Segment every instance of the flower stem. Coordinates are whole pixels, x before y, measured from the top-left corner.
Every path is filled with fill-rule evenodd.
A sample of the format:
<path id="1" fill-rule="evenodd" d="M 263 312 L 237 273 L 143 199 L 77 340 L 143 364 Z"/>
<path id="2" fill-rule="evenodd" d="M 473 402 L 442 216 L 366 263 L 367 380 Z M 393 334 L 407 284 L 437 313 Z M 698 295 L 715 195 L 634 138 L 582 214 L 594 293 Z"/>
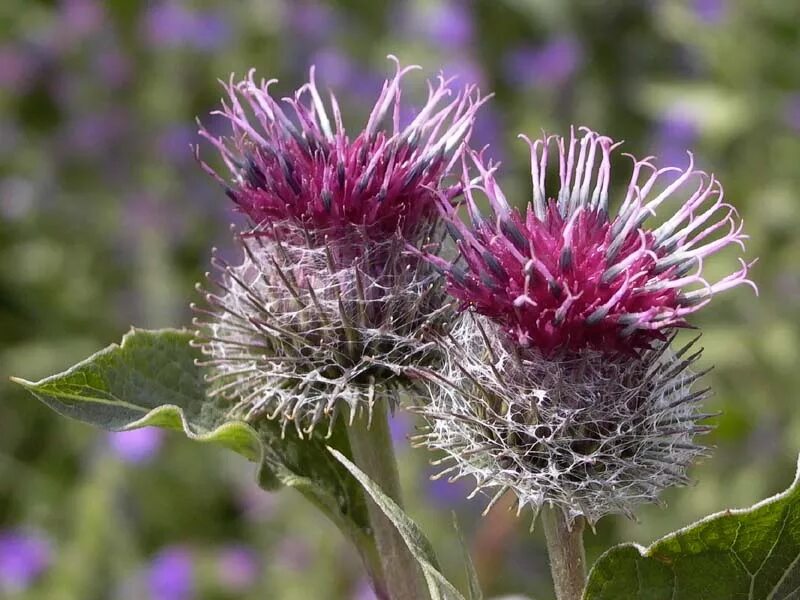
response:
<path id="1" fill-rule="evenodd" d="M 402 508 L 401 491 L 396 460 L 389 428 L 387 407 L 385 402 L 377 402 L 373 410 L 371 426 L 367 427 L 367 420 L 362 414 L 349 429 L 351 450 L 354 463 L 379 486 L 383 492 Z M 370 521 L 382 566 L 383 584 L 389 600 L 420 600 L 429 597 L 423 582 L 421 570 L 395 527 L 374 502 L 368 499 L 368 510 Z"/>
<path id="2" fill-rule="evenodd" d="M 541 511 L 542 518 L 553 579 L 557 600 L 580 600 L 584 591 L 586 576 L 585 566 L 586 562 L 583 541 L 584 520 L 579 516 L 572 522 L 571 529 L 561 510 L 555 507 L 544 506 Z"/>

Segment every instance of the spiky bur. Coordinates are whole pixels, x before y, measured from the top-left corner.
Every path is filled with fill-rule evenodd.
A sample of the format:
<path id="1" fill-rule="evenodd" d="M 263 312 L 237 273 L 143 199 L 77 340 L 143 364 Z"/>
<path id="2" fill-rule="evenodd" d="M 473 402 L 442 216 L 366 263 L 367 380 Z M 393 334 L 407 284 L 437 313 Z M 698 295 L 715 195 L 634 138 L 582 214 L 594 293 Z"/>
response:
<path id="1" fill-rule="evenodd" d="M 740 258 L 740 269 L 718 281 L 710 282 L 703 276 L 703 263 L 708 257 L 733 244 L 744 249 L 742 226 L 734 207 L 723 201 L 723 189 L 715 177 L 694 169 L 691 153 L 687 169 L 655 168 L 651 158 L 636 160 L 621 203 L 613 218 L 608 210 L 612 152 L 620 145 L 587 129 L 581 139 L 552 136 L 530 142 L 533 197 L 524 215 L 511 208 L 494 177 L 494 167 L 484 166 L 479 156 L 472 156 L 481 176 L 466 189 L 466 205 L 473 227 L 463 224 L 447 200 L 440 202 L 463 259 L 454 265 L 434 256 L 430 259 L 446 273 L 450 293 L 467 306 L 495 321 L 521 346 L 537 348 L 547 354 L 591 348 L 605 352 L 635 352 L 665 338 L 669 329 L 686 325 L 686 317 L 707 304 L 715 294 L 745 283 L 756 288 L 747 277 L 749 265 Z M 545 189 L 552 145 L 557 149 L 559 188 L 554 198 Z M 668 200 L 679 203 L 675 212 L 654 228 L 646 228 L 646 221 Z M 481 214 L 474 197 L 475 190 L 484 191 L 493 211 L 489 218 Z"/>
<path id="2" fill-rule="evenodd" d="M 395 76 L 386 81 L 364 130 L 352 139 L 346 135 L 335 97 L 331 95 L 333 119 L 329 117 L 311 74 L 310 82 L 284 101 L 288 112 L 269 95 L 270 82 L 256 83 L 252 73 L 246 80 L 226 86 L 228 98 L 221 113 L 232 124 L 233 136 L 219 139 L 200 131 L 219 150 L 233 177 L 228 183 L 202 163 L 224 186 L 239 210 L 249 217 L 252 227 L 239 236 L 244 253 L 244 263 L 234 267 L 217 260 L 219 293 L 209 293 L 197 333 L 212 372 L 213 394 L 228 399 L 232 412 L 251 420 L 265 417 L 292 424 L 301 432 L 310 433 L 320 421 L 333 422 L 332 415 L 345 406 L 350 418 L 384 400 L 394 407 L 400 391 L 418 385 L 403 374 L 408 364 L 430 364 L 439 357 L 434 345 L 420 339 L 423 328 L 440 328 L 454 309 L 434 268 L 406 248 L 440 242 L 444 228 L 435 204 L 437 197 L 453 198 L 462 188 L 444 181 L 453 164 L 459 161 L 481 99 L 472 86 L 453 96 L 448 79 L 429 86 L 428 101 L 406 127 L 400 127 L 400 80 L 411 69 L 398 66 Z"/>
<path id="3" fill-rule="evenodd" d="M 529 504 L 537 511 L 545 502 L 560 507 L 569 521 L 581 515 L 592 523 L 608 512 L 630 515 L 635 504 L 656 500 L 661 489 L 686 482 L 686 468 L 703 450 L 692 440 L 706 428 L 697 406 L 708 390 L 691 391 L 697 376 L 689 371 L 700 352 L 688 355 L 689 346 L 674 353 L 670 348 L 676 328 L 686 326 L 686 317 L 708 303 L 715 294 L 744 283 L 755 287 L 747 278 L 748 264 L 718 282 L 708 282 L 701 273 L 704 259 L 729 245 L 743 246 L 742 226 L 716 179 L 693 169 L 691 154 L 687 170 L 658 169 L 648 160 L 633 160 L 633 172 L 615 217 L 608 214 L 612 151 L 619 145 L 588 130 L 580 139 L 552 137 L 530 142 L 533 198 L 524 216 L 509 205 L 494 178 L 493 167 L 472 156 L 481 176 L 466 185 L 466 205 L 472 226 L 464 224 L 446 199 L 440 205 L 461 255 L 456 262 L 428 257 L 445 274 L 450 292 L 469 310 L 450 336 L 438 338 L 446 363 L 442 370 L 417 370 L 432 386 L 432 402 L 420 408 L 429 426 L 418 442 L 445 454 L 451 465 L 443 472 L 453 477 L 474 475 L 478 490 L 491 490 L 496 499 L 504 490 L 514 490 L 521 508 Z M 552 197 L 545 190 L 549 151 L 556 145 L 560 186 Z M 675 213 L 651 230 L 644 224 L 668 198 L 680 201 Z M 478 209 L 474 194 L 477 189 L 488 195 L 493 214 L 487 219 Z"/>
<path id="4" fill-rule="evenodd" d="M 350 421 L 363 411 L 370 415 L 374 402 L 387 402 L 394 408 L 400 392 L 416 384 L 402 374 L 409 365 L 430 364 L 440 359 L 436 344 L 420 340 L 422 328 L 440 329 L 452 312 L 436 272 L 403 252 L 403 242 L 393 239 L 369 248 L 357 262 L 337 265 L 329 249 L 288 245 L 255 237 L 239 237 L 245 256 L 243 263 L 234 267 L 215 257 L 218 293 L 205 292 L 206 308 L 192 306 L 201 316 L 194 320 L 211 373 L 211 394 L 229 405 L 230 414 L 251 422 L 260 418 L 280 419 L 284 427 L 291 423 L 300 434 L 310 433 L 321 419 L 331 425 L 334 413 L 346 405 Z"/>
<path id="5" fill-rule="evenodd" d="M 401 79 L 416 66 L 401 68 L 396 58 L 389 56 L 397 65 L 395 76 L 387 80 L 363 130 L 351 139 L 346 132 L 335 96 L 330 94 L 331 117 L 316 86 L 312 67 L 309 82 L 280 104 L 269 92 L 275 80 L 256 82 L 252 70 L 247 79 L 235 83 L 232 78 L 226 88 L 228 99 L 219 113 L 233 126 L 231 137 L 217 138 L 201 127 L 200 133 L 218 149 L 233 178 L 226 182 L 203 162 L 204 168 L 222 183 L 233 202 L 255 224 L 253 234 L 265 236 L 278 235 L 288 242 L 287 236 L 302 230 L 311 246 L 332 245 L 337 251 L 357 252 L 361 245 L 399 235 L 414 244 L 427 232 L 427 224 L 436 219 L 435 199 L 439 193 L 451 198 L 460 192 L 460 185 L 445 185 L 444 178 L 461 156 L 461 148 L 470 133 L 477 109 L 484 102 L 475 86 L 468 86 L 455 95 L 451 87 L 453 80 L 440 77 L 436 85 L 429 83 L 428 100 L 408 125 L 401 126 Z"/>
<path id="6" fill-rule="evenodd" d="M 447 361 L 441 370 L 420 373 L 430 382 L 431 401 L 419 409 L 430 425 L 414 442 L 443 453 L 441 476 L 453 480 L 472 475 L 476 487 L 472 495 L 482 492 L 491 497 L 488 508 L 509 489 L 516 495 L 518 512 L 528 505 L 536 512 L 546 503 L 559 507 L 569 521 L 581 515 L 592 524 L 609 512 L 631 516 L 636 504 L 657 501 L 658 494 L 669 486 L 687 484 L 686 467 L 705 450 L 693 441 L 695 435 L 710 428 L 700 423 L 709 416 L 699 412 L 698 404 L 707 394 L 709 389 L 691 389 L 702 373 L 692 373 L 691 368 L 701 354 L 689 344 L 673 353 L 668 340 L 658 342 L 635 360 L 609 360 L 607 355 L 594 349 L 556 359 L 545 357 L 538 349 L 518 347 L 486 317 L 465 313 L 447 338 L 440 340 Z"/>

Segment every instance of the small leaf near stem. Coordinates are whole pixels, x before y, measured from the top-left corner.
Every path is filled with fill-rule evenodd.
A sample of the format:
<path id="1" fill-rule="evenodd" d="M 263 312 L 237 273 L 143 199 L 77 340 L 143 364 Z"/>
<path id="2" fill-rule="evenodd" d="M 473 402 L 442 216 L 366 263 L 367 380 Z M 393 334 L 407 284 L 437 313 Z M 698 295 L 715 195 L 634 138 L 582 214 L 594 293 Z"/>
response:
<path id="1" fill-rule="evenodd" d="M 380 487 L 384 494 L 393 500 L 398 506 L 402 506 L 401 493 L 397 465 L 388 423 L 388 410 L 385 402 L 377 402 L 373 410 L 370 424 L 366 415 L 360 415 L 349 429 L 350 446 L 354 462 L 362 471 Z M 388 600 L 420 600 L 428 597 L 423 583 L 422 572 L 396 527 L 373 501 L 368 501 L 368 510 L 370 523 L 383 567 L 382 572 Z"/>
<path id="2" fill-rule="evenodd" d="M 430 595 L 431 600 L 466 600 L 462 594 L 443 576 L 431 544 L 419 528 L 402 510 L 394 501 L 390 498 L 363 472 L 340 452 L 330 446 L 329 451 L 353 476 L 360 483 L 376 504 L 396 528 L 406 546 L 423 571 Z M 429 596 L 421 595 L 416 598 L 426 598 Z"/>
<path id="3" fill-rule="evenodd" d="M 586 579 L 586 562 L 583 541 L 584 520 L 580 517 L 576 518 L 570 526 L 561 510 L 556 507 L 544 506 L 541 511 L 541 516 L 545 534 L 553 579 L 557 600 L 580 600 L 584 590 Z"/>

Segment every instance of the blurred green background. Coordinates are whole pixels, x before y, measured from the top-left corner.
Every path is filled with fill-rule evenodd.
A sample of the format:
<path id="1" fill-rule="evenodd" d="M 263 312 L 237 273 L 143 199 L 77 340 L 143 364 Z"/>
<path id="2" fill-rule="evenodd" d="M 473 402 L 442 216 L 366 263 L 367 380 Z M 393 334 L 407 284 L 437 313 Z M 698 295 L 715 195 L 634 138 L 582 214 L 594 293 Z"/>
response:
<path id="1" fill-rule="evenodd" d="M 310 64 L 317 64 L 319 82 L 336 90 L 351 130 L 357 130 L 391 67 L 386 54 L 423 66 L 428 77 L 442 69 L 497 95 L 481 113 L 473 140 L 504 162 L 506 194 L 522 203 L 528 198 L 527 147 L 515 139 L 516 133 L 567 132 L 571 123 L 587 125 L 625 143 L 629 153 L 659 155 L 660 164 L 686 164 L 686 148 L 695 149 L 699 165 L 717 175 L 745 220 L 760 298 L 743 288 L 724 295 L 694 322 L 704 329 L 704 366 L 717 365 L 708 378 L 716 393 L 708 408 L 724 411 L 708 439 L 713 455 L 691 472 L 698 485 L 666 493 L 667 511 L 651 506 L 638 511 L 641 523 L 606 517 L 587 538 L 590 561 L 612 543 L 629 539 L 644 543 L 712 511 L 748 504 L 787 487 L 800 446 L 800 411 L 796 410 L 800 372 L 800 3 L 785 0 L 585 1 L 507 0 L 320 1 L 242 0 L 226 3 L 196 0 L 3 0 L 0 4 L 0 597 L 53 600 L 344 599 L 371 599 L 358 562 L 336 530 L 292 490 L 269 496 L 255 489 L 253 466 L 230 453 L 194 445 L 177 434 L 143 433 L 114 437 L 59 417 L 7 382 L 10 374 L 36 379 L 62 369 L 120 337 L 130 325 L 149 327 L 189 324 L 193 284 L 204 277 L 212 246 L 230 247 L 229 223 L 236 218 L 218 187 L 195 165 L 189 145 L 198 142 L 194 117 L 221 131 L 221 122 L 209 115 L 222 95 L 217 79 L 255 67 L 262 76 L 279 78 L 283 94 L 304 83 Z M 404 437 L 415 424 L 400 414 L 394 422 L 410 514 L 428 531 L 449 575 L 460 582 L 459 551 L 447 511 L 457 510 L 489 596 L 521 592 L 543 599 L 552 598 L 541 534 L 502 510 L 481 519 L 482 502 L 464 500 L 464 485 L 430 482 L 425 451 L 410 449 Z M 424 99 L 424 76 L 409 76 L 411 102 Z M 730 260 L 708 265 L 715 274 L 733 266 Z"/>

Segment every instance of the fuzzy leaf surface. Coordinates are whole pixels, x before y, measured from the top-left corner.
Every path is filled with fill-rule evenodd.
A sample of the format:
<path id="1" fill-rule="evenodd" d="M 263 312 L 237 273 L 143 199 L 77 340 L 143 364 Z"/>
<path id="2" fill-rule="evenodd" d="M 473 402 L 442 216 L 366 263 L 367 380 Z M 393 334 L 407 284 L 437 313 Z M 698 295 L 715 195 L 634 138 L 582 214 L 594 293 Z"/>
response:
<path id="1" fill-rule="evenodd" d="M 590 572 L 584 600 L 782 600 L 800 597 L 800 462 L 796 477 L 789 489 L 748 509 L 729 510 L 714 514 L 664 537 L 647 548 L 632 544 L 625 544 L 612 548 L 599 558 Z"/>
<path id="2" fill-rule="evenodd" d="M 203 369 L 194 362 L 202 357 L 200 351 L 189 344 L 193 337 L 189 331 L 169 329 L 151 331 L 133 329 L 123 337 L 121 344 L 113 344 L 63 372 L 35 382 L 14 379 L 45 404 L 62 415 L 108 430 L 128 430 L 146 426 L 157 426 L 184 432 L 191 440 L 221 444 L 259 464 L 259 482 L 263 488 L 272 490 L 284 485 L 296 488 L 324 512 L 359 545 L 368 543 L 366 497 L 358 484 L 327 450 L 329 444 L 350 455 L 346 426 L 340 420 L 333 428 L 331 437 L 325 441 L 319 434 L 302 439 L 289 427 L 283 436 L 279 424 L 264 419 L 255 426 L 227 416 L 227 410 L 215 400 L 207 396 Z"/>

